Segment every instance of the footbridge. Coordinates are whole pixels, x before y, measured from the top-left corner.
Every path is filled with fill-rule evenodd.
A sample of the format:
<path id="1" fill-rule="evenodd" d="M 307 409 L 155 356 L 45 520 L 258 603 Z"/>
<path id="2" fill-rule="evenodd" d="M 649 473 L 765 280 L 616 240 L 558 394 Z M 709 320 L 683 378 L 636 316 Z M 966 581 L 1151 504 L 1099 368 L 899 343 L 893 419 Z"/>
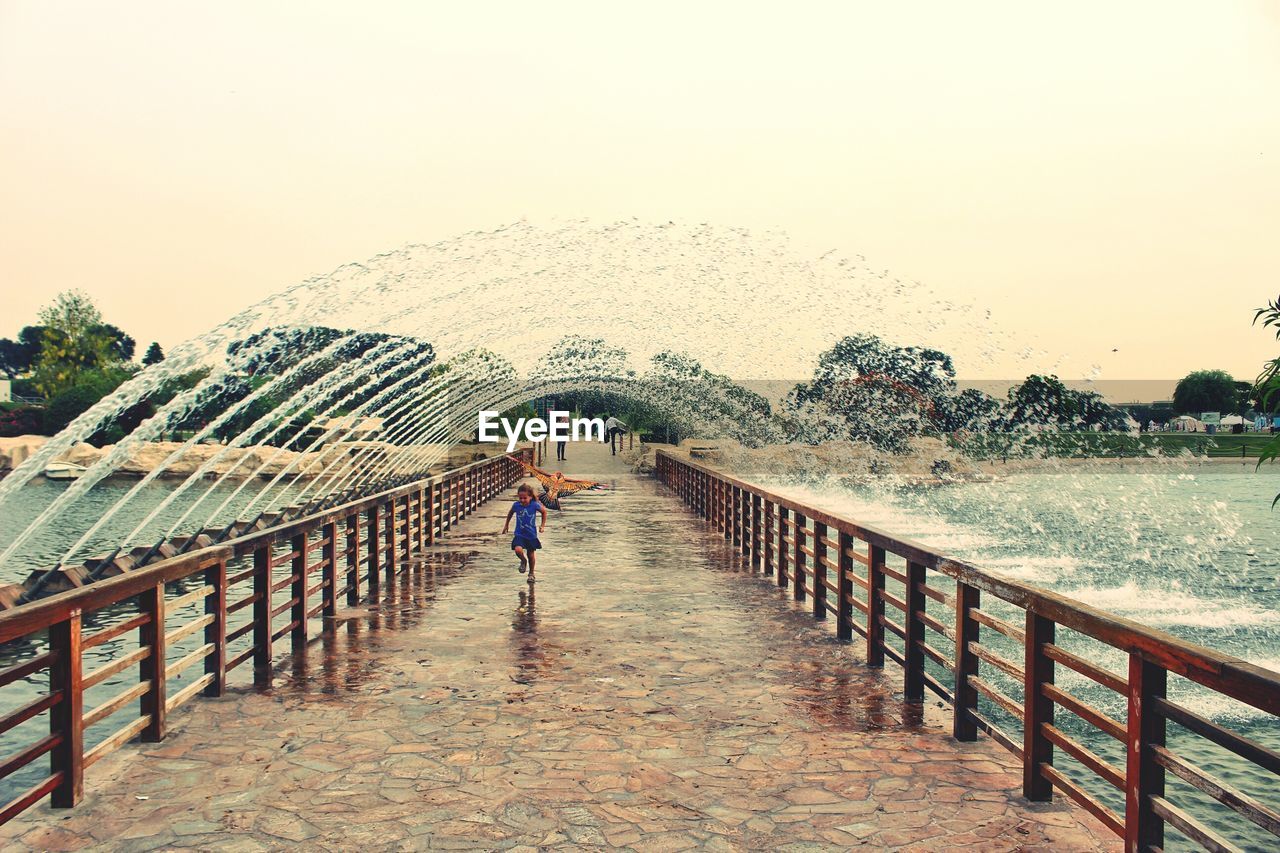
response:
<path id="1" fill-rule="evenodd" d="M 1273 673 L 975 567 L 727 475 L 674 449 L 659 449 L 652 474 L 642 474 L 604 445 L 572 444 L 565 470 L 611 483 L 612 490 L 575 495 L 549 521 L 536 580 L 518 573 L 501 526 L 522 466 L 499 456 L 186 551 L 0 613 L 4 805 L 0 837 L 13 849 L 471 848 L 775 849 L 950 848 L 1069 850 L 1262 847 L 1280 833 L 1276 747 L 1185 707 L 1187 689 L 1222 697 L 1264 715 L 1280 715 L 1280 679 Z M 1181 747 L 1202 739 L 1246 767 L 1257 784 L 1246 790 L 1189 761 Z M 1086 684 L 1115 701 L 1080 698 Z"/>

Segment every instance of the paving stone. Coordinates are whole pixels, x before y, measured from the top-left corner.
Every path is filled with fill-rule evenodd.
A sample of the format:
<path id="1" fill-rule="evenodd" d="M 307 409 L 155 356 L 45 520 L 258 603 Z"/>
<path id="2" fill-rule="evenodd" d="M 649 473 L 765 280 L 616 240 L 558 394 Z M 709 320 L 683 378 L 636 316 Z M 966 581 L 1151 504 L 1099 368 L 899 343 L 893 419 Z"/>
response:
<path id="1" fill-rule="evenodd" d="M 574 495 L 550 520 L 535 584 L 518 574 L 501 531 L 504 501 L 483 506 L 323 642 L 278 667 L 271 688 L 258 690 L 234 679 L 225 699 L 193 701 L 173 714 L 166 743 L 126 746 L 87 771 L 87 800 L 71 813 L 38 806 L 0 829 L 0 845 L 7 849 L 121 849 L 455 849 L 624 848 L 643 851 L 710 849 L 844 850 L 853 847 L 1103 850 L 1119 847 L 1110 833 L 1074 806 L 1029 804 L 1019 798 L 1021 774 L 998 745 L 952 741 L 943 711 L 903 705 L 895 671 L 865 668 L 856 645 L 840 645 L 771 582 L 746 570 L 743 558 L 648 479 L 634 477 L 599 449 L 575 444 L 572 473 L 614 481 L 614 491 Z"/>

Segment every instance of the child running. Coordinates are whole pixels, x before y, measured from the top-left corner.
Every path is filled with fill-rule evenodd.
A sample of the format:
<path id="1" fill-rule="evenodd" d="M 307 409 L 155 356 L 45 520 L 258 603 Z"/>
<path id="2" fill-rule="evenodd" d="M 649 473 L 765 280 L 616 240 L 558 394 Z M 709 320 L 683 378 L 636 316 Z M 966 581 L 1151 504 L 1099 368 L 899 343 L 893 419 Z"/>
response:
<path id="1" fill-rule="evenodd" d="M 531 581 L 534 574 L 537 550 L 542 547 L 537 534 L 544 531 L 547 517 L 547 510 L 535 497 L 533 488 L 526 484 L 520 484 L 517 494 L 518 500 L 513 503 L 504 523 L 503 534 L 507 533 L 512 516 L 516 516 L 516 526 L 511 546 L 519 560 L 519 573 L 525 573 L 527 568 Z M 535 528 L 535 518 L 541 513 L 541 525 Z"/>

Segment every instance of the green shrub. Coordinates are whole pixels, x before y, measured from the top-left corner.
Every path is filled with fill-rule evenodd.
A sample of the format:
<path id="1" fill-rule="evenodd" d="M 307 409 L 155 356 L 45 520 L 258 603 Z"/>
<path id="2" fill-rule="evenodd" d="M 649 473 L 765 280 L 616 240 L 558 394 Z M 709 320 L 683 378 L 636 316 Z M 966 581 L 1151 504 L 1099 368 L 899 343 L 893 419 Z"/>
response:
<path id="1" fill-rule="evenodd" d="M 107 367 L 84 372 L 76 384 L 58 394 L 49 401 L 44 424 L 47 434 L 55 434 L 63 429 L 76 418 L 112 392 L 131 377 L 135 371 L 121 367 Z"/>

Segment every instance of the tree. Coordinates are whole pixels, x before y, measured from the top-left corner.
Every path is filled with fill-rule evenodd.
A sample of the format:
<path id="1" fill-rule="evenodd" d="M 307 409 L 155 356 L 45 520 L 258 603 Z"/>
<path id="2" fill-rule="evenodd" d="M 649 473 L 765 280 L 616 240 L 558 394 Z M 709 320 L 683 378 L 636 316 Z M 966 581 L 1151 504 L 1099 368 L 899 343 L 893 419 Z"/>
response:
<path id="1" fill-rule="evenodd" d="M 963 430 L 989 430 L 998 421 L 1001 406 L 997 399 L 977 389 L 969 388 L 952 397 L 948 398 L 938 406 L 937 415 L 938 426 L 943 432 L 953 433 Z"/>
<path id="2" fill-rule="evenodd" d="M 0 371 L 6 374 L 11 379 L 29 372 L 34 362 L 40 353 L 44 330 L 43 326 L 26 326 L 20 331 L 17 340 L 7 339 L 0 339 Z"/>
<path id="3" fill-rule="evenodd" d="M 614 378 L 635 375 L 627 367 L 628 354 L 624 349 L 614 346 L 599 338 L 589 338 L 573 335 L 563 338 L 550 348 L 540 361 L 537 369 L 542 376 L 559 380 Z"/>
<path id="4" fill-rule="evenodd" d="M 1176 414 L 1172 404 L 1130 404 L 1122 408 L 1146 430 L 1149 423 L 1164 424 L 1173 420 Z"/>
<path id="5" fill-rule="evenodd" d="M 142 363 L 146 366 L 157 364 L 164 360 L 165 356 L 158 342 L 152 342 L 146 351 Z"/>
<path id="6" fill-rule="evenodd" d="M 133 359 L 136 349 L 136 343 L 134 339 L 122 330 L 112 324 L 103 324 L 92 329 L 93 333 L 103 336 L 107 340 L 108 357 L 113 360 L 127 362 Z"/>
<path id="7" fill-rule="evenodd" d="M 1129 418 L 1125 413 L 1108 404 L 1095 392 L 1082 392 L 1069 389 L 1055 376 L 1032 375 L 1008 392 L 1005 418 L 1010 427 L 1036 426 L 1063 429 L 1127 430 L 1129 426 Z"/>
<path id="8" fill-rule="evenodd" d="M 1280 401 L 1280 356 L 1266 363 L 1253 384 L 1251 395 L 1256 402 L 1259 410 L 1263 412 L 1272 412 Z M 1280 296 L 1255 312 L 1254 324 L 1262 319 L 1262 326 L 1276 329 L 1276 338 L 1280 341 Z M 1280 434 L 1276 434 L 1261 448 L 1257 468 L 1265 462 L 1280 458 Z M 1280 499 L 1280 493 L 1273 499 L 1272 508 Z"/>
<path id="9" fill-rule="evenodd" d="M 835 438 L 865 441 L 883 450 L 906 452 L 910 438 L 934 426 L 939 411 L 955 388 L 954 369 L 950 356 L 934 349 L 890 346 L 875 335 L 847 336 L 821 355 L 812 381 L 794 386 L 785 403 L 811 441 Z"/>
<path id="10" fill-rule="evenodd" d="M 670 351 L 665 351 L 652 356 L 650 372 L 639 385 L 631 404 L 624 409 L 631 420 L 624 419 L 633 429 L 670 430 L 676 435 L 705 434 L 724 435 L 749 446 L 760 446 L 780 439 L 782 434 L 766 398 L 741 386 L 725 376 L 711 372 L 691 357 Z"/>
<path id="11" fill-rule="evenodd" d="M 30 359 L 24 347 L 18 342 L 11 339 L 0 339 L 0 372 L 10 379 L 16 378 L 27 371 L 30 365 Z"/>
<path id="12" fill-rule="evenodd" d="M 37 388 L 47 397 L 52 398 L 62 391 L 75 386 L 82 374 L 114 360 L 111 352 L 113 341 L 102 331 L 103 323 L 102 316 L 88 296 L 78 291 L 65 291 L 57 296 L 53 303 L 40 311 L 39 316 L 43 329 L 40 352 L 34 364 L 34 377 Z"/>
<path id="13" fill-rule="evenodd" d="M 881 379 L 910 387 L 916 393 L 933 403 L 955 390 L 955 371 L 950 355 L 928 348 L 892 346 L 873 335 L 847 336 L 821 355 L 812 381 L 797 386 L 796 391 L 803 399 L 820 399 L 838 383 L 850 380 Z"/>
<path id="14" fill-rule="evenodd" d="M 1201 413 L 1212 412 L 1235 414 L 1245 402 L 1241 397 L 1236 381 L 1227 372 L 1220 370 L 1202 370 L 1190 373 L 1178 382 L 1174 392 L 1174 406 L 1178 414 L 1191 414 L 1198 417 Z"/>

